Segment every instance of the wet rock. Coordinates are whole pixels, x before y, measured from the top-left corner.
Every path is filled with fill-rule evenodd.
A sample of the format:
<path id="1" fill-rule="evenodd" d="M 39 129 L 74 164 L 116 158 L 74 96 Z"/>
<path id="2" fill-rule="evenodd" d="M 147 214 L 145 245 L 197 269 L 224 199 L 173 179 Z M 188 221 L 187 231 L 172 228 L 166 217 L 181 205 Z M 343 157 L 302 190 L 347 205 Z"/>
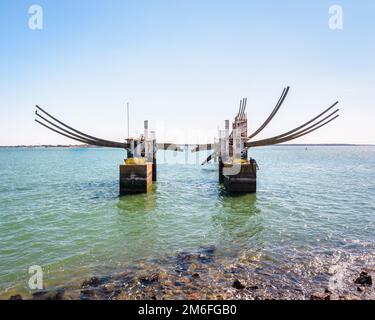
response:
<path id="1" fill-rule="evenodd" d="M 175 272 L 179 273 L 186 272 L 189 268 L 189 267 L 192 263 L 193 258 L 194 258 L 192 254 L 187 252 L 181 252 L 177 255 L 176 260 L 176 267 Z"/>
<path id="2" fill-rule="evenodd" d="M 245 287 L 237 278 L 233 283 L 232 287 L 233 285 L 233 289 L 234 288 L 238 290 L 242 290 L 246 288 Z"/>
<path id="3" fill-rule="evenodd" d="M 310 300 L 330 300 L 330 295 L 318 293 L 314 293 L 316 294 L 311 295 Z"/>
<path id="4" fill-rule="evenodd" d="M 98 277 L 93 277 L 88 280 L 86 280 L 82 283 L 81 287 L 84 288 L 91 287 L 95 287 L 99 286 L 102 282 Z"/>
<path id="5" fill-rule="evenodd" d="M 252 286 L 246 288 L 249 290 L 257 290 L 260 288 L 256 285 Z"/>
<path id="6" fill-rule="evenodd" d="M 158 275 L 159 279 L 159 280 L 167 278 L 168 276 L 167 272 L 163 271 L 161 271 L 161 273 L 160 271 Z"/>
<path id="7" fill-rule="evenodd" d="M 196 279 L 201 277 L 200 276 L 198 273 L 197 273 L 195 273 L 191 276 Z"/>
<path id="8" fill-rule="evenodd" d="M 65 290 L 64 288 L 60 288 L 55 291 L 57 292 L 54 292 L 54 294 L 50 296 L 50 299 L 55 300 L 62 300 L 64 298 Z"/>
<path id="9" fill-rule="evenodd" d="M 180 287 L 183 285 L 182 282 L 179 281 L 175 281 L 175 286 Z"/>
<path id="10" fill-rule="evenodd" d="M 360 276 L 355 280 L 355 284 L 357 284 L 365 286 L 372 286 L 372 279 L 371 275 L 370 275 L 366 272 L 361 272 Z"/>
<path id="11" fill-rule="evenodd" d="M 210 246 L 205 246 L 200 248 L 199 251 L 199 252 L 209 256 L 213 256 L 215 254 L 216 250 L 216 246 L 212 245 L 208 245 Z"/>
<path id="12" fill-rule="evenodd" d="M 193 256 L 191 253 L 187 252 L 181 252 L 177 254 L 177 263 L 183 263 L 190 262 L 192 260 Z"/>
<path id="13" fill-rule="evenodd" d="M 328 294 L 332 294 L 332 293 L 329 289 L 325 289 L 325 293 Z"/>
<path id="14" fill-rule="evenodd" d="M 110 295 L 108 298 L 109 299 L 115 299 L 119 296 L 120 296 L 122 292 L 123 291 L 119 289 L 115 289 Z"/>
<path id="15" fill-rule="evenodd" d="M 82 291 L 81 289 L 80 299 L 83 300 L 90 300 L 97 299 L 97 292 L 95 290 L 91 289 L 83 289 Z"/>
<path id="16" fill-rule="evenodd" d="M 134 277 L 135 277 L 134 273 L 125 273 L 118 275 L 115 279 L 115 281 L 120 282 L 118 283 L 126 284 L 134 281 Z"/>
<path id="17" fill-rule="evenodd" d="M 182 277 L 179 279 L 179 283 L 180 281 L 181 283 L 186 285 L 187 284 L 191 282 L 191 280 L 187 277 Z"/>
<path id="18" fill-rule="evenodd" d="M 142 286 L 148 286 L 159 281 L 159 274 L 155 273 L 148 276 L 143 276 L 139 278 L 139 281 Z"/>
<path id="19" fill-rule="evenodd" d="M 341 296 L 340 295 L 339 300 L 345 300 L 350 301 L 355 300 L 359 300 L 359 298 L 357 296 L 349 294 L 350 295 Z"/>
<path id="20" fill-rule="evenodd" d="M 62 300 L 64 296 L 65 292 L 65 289 L 63 288 L 59 288 L 55 290 L 44 290 L 38 291 L 33 293 L 33 300 Z"/>
<path id="21" fill-rule="evenodd" d="M 197 259 L 200 263 L 205 264 L 210 264 L 214 262 L 214 260 L 212 256 L 204 254 L 199 254 L 198 259 Z"/>
<path id="22" fill-rule="evenodd" d="M 44 296 L 47 294 L 48 294 L 48 290 L 44 289 L 43 290 L 39 290 L 32 293 L 33 298 L 36 298 Z"/>
<path id="23" fill-rule="evenodd" d="M 216 251 L 216 247 L 214 245 L 210 245 L 210 246 L 201 247 L 198 251 L 198 256 L 197 258 L 198 262 L 202 263 L 203 264 L 209 264 L 214 262 L 214 256 Z"/>
<path id="24" fill-rule="evenodd" d="M 106 284 L 102 286 L 100 286 L 96 291 L 107 299 L 113 299 L 120 295 L 122 292 L 121 286 L 117 285 L 113 283 L 109 283 L 111 284 Z"/>
<path id="25" fill-rule="evenodd" d="M 170 287 L 174 286 L 173 285 L 173 283 L 169 280 L 167 280 L 163 282 L 163 286 Z"/>
<path id="26" fill-rule="evenodd" d="M 17 294 L 12 296 L 8 299 L 11 300 L 23 300 L 22 296 L 19 294 Z"/>
<path id="27" fill-rule="evenodd" d="M 191 293 L 186 296 L 187 299 L 190 300 L 200 300 L 201 296 L 199 292 L 193 292 L 195 293 Z"/>

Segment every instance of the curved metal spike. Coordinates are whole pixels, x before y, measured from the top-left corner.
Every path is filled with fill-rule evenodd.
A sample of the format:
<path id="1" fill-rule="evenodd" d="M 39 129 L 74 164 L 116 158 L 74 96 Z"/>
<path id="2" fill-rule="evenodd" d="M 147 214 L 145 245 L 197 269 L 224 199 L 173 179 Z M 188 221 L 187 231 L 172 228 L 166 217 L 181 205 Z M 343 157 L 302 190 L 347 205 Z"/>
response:
<path id="1" fill-rule="evenodd" d="M 242 116 L 243 111 L 245 107 L 245 100 L 246 99 L 242 98 L 242 107 L 239 114 L 239 118 L 243 117 Z"/>
<path id="2" fill-rule="evenodd" d="M 92 145 L 105 147 L 122 148 L 127 149 L 128 147 L 128 146 L 124 144 L 123 146 L 116 146 L 108 145 L 104 143 L 100 142 L 96 142 L 94 143 L 91 141 L 89 141 L 72 136 L 62 132 L 47 125 L 36 119 L 35 120 L 36 122 L 52 131 L 53 131 L 61 135 L 71 139 L 77 141 L 87 144 Z"/>
<path id="3" fill-rule="evenodd" d="M 311 129 L 316 127 L 323 122 L 329 119 L 339 111 L 339 109 L 336 109 L 336 110 L 324 118 L 310 126 L 292 134 L 282 137 L 283 138 L 281 139 L 288 138 L 290 138 L 294 136 L 297 136 L 310 130 Z M 281 138 L 276 138 L 278 139 L 273 139 L 269 141 L 275 140 L 274 141 L 280 140 Z M 266 140 L 265 142 L 267 142 Z"/>
<path id="4" fill-rule="evenodd" d="M 80 131 L 73 128 L 59 120 L 37 105 L 36 107 L 45 114 L 52 119 L 58 123 L 71 130 L 77 133 L 90 139 L 91 139 L 104 142 L 107 143 L 115 143 L 113 142 L 115 141 L 111 141 L 103 139 L 98 138 L 84 133 Z M 115 142 L 116 143 L 122 143 L 120 142 Z"/>
<path id="5" fill-rule="evenodd" d="M 324 123 L 320 125 L 319 126 L 307 131 L 308 132 L 301 133 L 297 135 L 293 135 L 293 137 L 288 137 L 287 141 L 296 139 L 303 136 L 315 131 L 319 129 L 324 126 L 325 126 L 339 117 L 339 115 L 336 115 L 336 116 L 332 118 Z M 287 139 L 287 138 L 283 138 L 286 139 Z"/>
<path id="6" fill-rule="evenodd" d="M 321 113 L 317 116 L 307 122 L 296 128 L 280 135 L 265 139 L 256 141 L 253 143 L 266 143 L 269 141 L 271 141 L 282 138 L 297 132 L 299 130 L 305 127 L 321 117 L 328 112 L 338 104 L 338 102 L 335 102 L 335 103 Z M 338 110 L 334 112 L 335 114 Z"/>
<path id="7" fill-rule="evenodd" d="M 270 115 L 262 125 L 253 133 L 249 136 L 249 140 L 253 138 L 261 132 L 266 127 L 276 114 L 282 105 L 289 91 L 290 87 L 288 86 L 289 87 L 285 88 L 284 89 L 281 96 L 280 96 L 279 100 L 274 109 Z"/>
<path id="8" fill-rule="evenodd" d="M 297 135 L 293 135 L 286 137 L 282 139 L 276 140 L 275 142 L 267 143 L 253 143 L 251 142 L 246 144 L 246 147 L 251 147 L 249 148 L 256 147 L 267 146 L 272 145 L 279 144 L 293 140 L 306 135 L 314 131 L 315 131 L 324 126 L 335 120 L 335 119 L 339 117 L 339 115 L 336 115 L 336 116 L 322 124 L 308 131 Z"/>
<path id="9" fill-rule="evenodd" d="M 238 117 L 239 117 L 241 112 L 242 106 L 242 100 L 241 98 L 240 103 L 239 110 L 237 116 Z"/>
<path id="10" fill-rule="evenodd" d="M 68 134 L 77 138 L 86 141 L 84 142 L 90 144 L 103 143 L 102 141 L 98 140 L 90 139 L 86 138 L 83 136 L 76 134 L 75 133 L 65 129 L 50 121 L 41 115 L 36 111 L 35 112 L 36 116 L 37 116 L 56 128 Z M 108 145 L 110 144 L 111 146 L 116 147 L 122 147 L 123 144 L 120 144 L 116 142 L 113 142 L 109 143 L 108 141 Z"/>
<path id="11" fill-rule="evenodd" d="M 243 98 L 243 107 L 241 111 L 241 113 L 239 117 L 241 119 L 243 119 L 247 103 L 247 98 Z"/>

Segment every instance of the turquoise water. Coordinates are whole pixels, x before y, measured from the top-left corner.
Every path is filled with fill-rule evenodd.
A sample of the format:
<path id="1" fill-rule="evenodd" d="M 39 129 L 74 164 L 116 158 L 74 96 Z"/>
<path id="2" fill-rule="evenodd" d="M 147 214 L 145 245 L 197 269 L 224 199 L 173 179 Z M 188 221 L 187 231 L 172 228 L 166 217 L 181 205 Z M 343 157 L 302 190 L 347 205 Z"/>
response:
<path id="1" fill-rule="evenodd" d="M 123 160 L 123 150 L 93 148 L 87 149 L 0 149 L 0 297 L 6 297 L 15 292 L 28 292 L 28 268 L 33 265 L 43 266 L 45 286 L 76 284 L 93 274 L 106 274 L 121 270 L 140 259 L 154 259 L 183 250 L 193 250 L 204 245 L 215 245 L 221 256 L 254 255 L 278 268 L 296 261 L 337 257 L 326 261 L 332 264 L 344 263 L 348 258 L 358 255 L 363 258 L 361 264 L 374 265 L 375 228 L 375 147 L 308 147 L 272 147 L 251 150 L 260 167 L 257 194 L 232 197 L 225 194 L 217 182 L 217 171 L 214 165 L 203 167 L 196 164 L 181 164 L 186 155 L 167 154 L 159 153 L 157 158 L 163 163 L 158 166 L 158 181 L 152 194 L 118 197 L 118 166 Z M 204 152 L 199 159 L 206 157 Z"/>

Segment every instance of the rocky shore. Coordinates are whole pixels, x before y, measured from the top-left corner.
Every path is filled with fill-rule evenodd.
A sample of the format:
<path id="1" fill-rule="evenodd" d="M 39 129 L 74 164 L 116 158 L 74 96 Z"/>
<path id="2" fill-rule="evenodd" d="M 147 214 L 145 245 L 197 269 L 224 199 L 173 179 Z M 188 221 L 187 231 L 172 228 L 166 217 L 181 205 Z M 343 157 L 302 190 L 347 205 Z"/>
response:
<path id="1" fill-rule="evenodd" d="M 310 261 L 305 262 L 308 268 L 304 268 L 302 264 L 296 263 L 278 268 L 274 265 L 254 257 L 243 256 L 238 258 L 221 257 L 216 255 L 216 247 L 210 246 L 201 248 L 193 252 L 180 252 L 174 256 L 151 261 L 140 261 L 125 272 L 109 276 L 94 276 L 84 281 L 81 285 L 75 289 L 59 287 L 33 293 L 32 299 L 39 300 L 51 299 L 55 300 L 68 299 L 93 300 L 155 300 L 184 299 L 197 300 L 206 299 L 211 300 L 234 299 L 261 300 L 277 299 L 320 300 L 362 300 L 375 299 L 375 293 L 372 279 L 375 273 L 375 268 L 370 267 L 362 270 L 356 268 L 337 269 Z M 22 299 L 21 295 L 11 296 L 11 300 Z"/>

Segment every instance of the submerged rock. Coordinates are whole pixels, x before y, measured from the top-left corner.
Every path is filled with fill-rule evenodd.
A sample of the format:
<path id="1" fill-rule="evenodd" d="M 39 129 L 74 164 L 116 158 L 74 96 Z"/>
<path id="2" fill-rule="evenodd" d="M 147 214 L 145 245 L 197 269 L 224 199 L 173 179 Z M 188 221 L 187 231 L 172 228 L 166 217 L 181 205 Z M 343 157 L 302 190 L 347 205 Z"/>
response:
<path id="1" fill-rule="evenodd" d="M 141 285 L 143 286 L 147 286 L 153 283 L 155 283 L 159 281 L 159 274 L 155 273 L 148 276 L 143 276 L 138 279 Z"/>
<path id="2" fill-rule="evenodd" d="M 331 299 L 330 295 L 318 293 L 314 293 L 316 294 L 311 295 L 310 300 L 331 300 Z"/>
<path id="3" fill-rule="evenodd" d="M 178 254 L 177 257 L 175 272 L 180 274 L 181 273 L 186 272 L 189 268 L 190 264 L 191 266 L 192 255 L 184 252 Z"/>
<path id="4" fill-rule="evenodd" d="M 201 294 L 198 292 L 195 292 L 188 294 L 186 298 L 189 300 L 200 300 L 201 298 Z"/>
<path id="5" fill-rule="evenodd" d="M 332 293 L 329 289 L 325 289 L 325 293 L 328 294 L 332 294 Z"/>
<path id="6" fill-rule="evenodd" d="M 359 284 L 365 286 L 372 286 L 372 279 L 371 275 L 370 275 L 366 272 L 361 272 L 360 276 L 355 280 L 355 284 Z"/>
<path id="7" fill-rule="evenodd" d="M 237 279 L 233 282 L 233 286 L 232 284 L 233 288 L 234 288 L 238 290 L 242 290 L 245 289 L 245 285 L 244 285 Z"/>
<path id="8" fill-rule="evenodd" d="M 255 285 L 247 287 L 248 290 L 258 290 L 259 288 L 259 286 Z"/>
<path id="9" fill-rule="evenodd" d="M 100 279 L 97 277 L 93 277 L 88 280 L 83 281 L 82 285 L 81 286 L 82 288 L 91 287 L 96 287 L 100 285 L 101 283 Z"/>
<path id="10" fill-rule="evenodd" d="M 351 301 L 358 300 L 360 299 L 356 296 L 351 294 L 347 294 L 349 295 L 341 296 L 340 295 L 339 300 L 344 300 Z"/>
<path id="11" fill-rule="evenodd" d="M 81 288 L 96 287 L 109 282 L 113 279 L 109 276 L 103 277 L 100 278 L 95 276 L 93 277 L 92 277 L 88 280 L 83 281 Z"/>
<path id="12" fill-rule="evenodd" d="M 80 298 L 82 300 L 88 300 L 97 299 L 97 295 L 95 291 L 96 290 L 88 289 L 84 289 L 81 291 Z"/>
<path id="13" fill-rule="evenodd" d="M 217 249 L 215 245 L 207 245 L 209 246 L 204 246 L 199 249 L 199 252 L 207 255 L 212 256 L 214 255 Z"/>
<path id="14" fill-rule="evenodd" d="M 62 300 L 64 296 L 65 292 L 65 289 L 63 288 L 57 288 L 59 289 L 49 290 L 44 290 L 38 291 L 33 293 L 33 300 Z"/>

